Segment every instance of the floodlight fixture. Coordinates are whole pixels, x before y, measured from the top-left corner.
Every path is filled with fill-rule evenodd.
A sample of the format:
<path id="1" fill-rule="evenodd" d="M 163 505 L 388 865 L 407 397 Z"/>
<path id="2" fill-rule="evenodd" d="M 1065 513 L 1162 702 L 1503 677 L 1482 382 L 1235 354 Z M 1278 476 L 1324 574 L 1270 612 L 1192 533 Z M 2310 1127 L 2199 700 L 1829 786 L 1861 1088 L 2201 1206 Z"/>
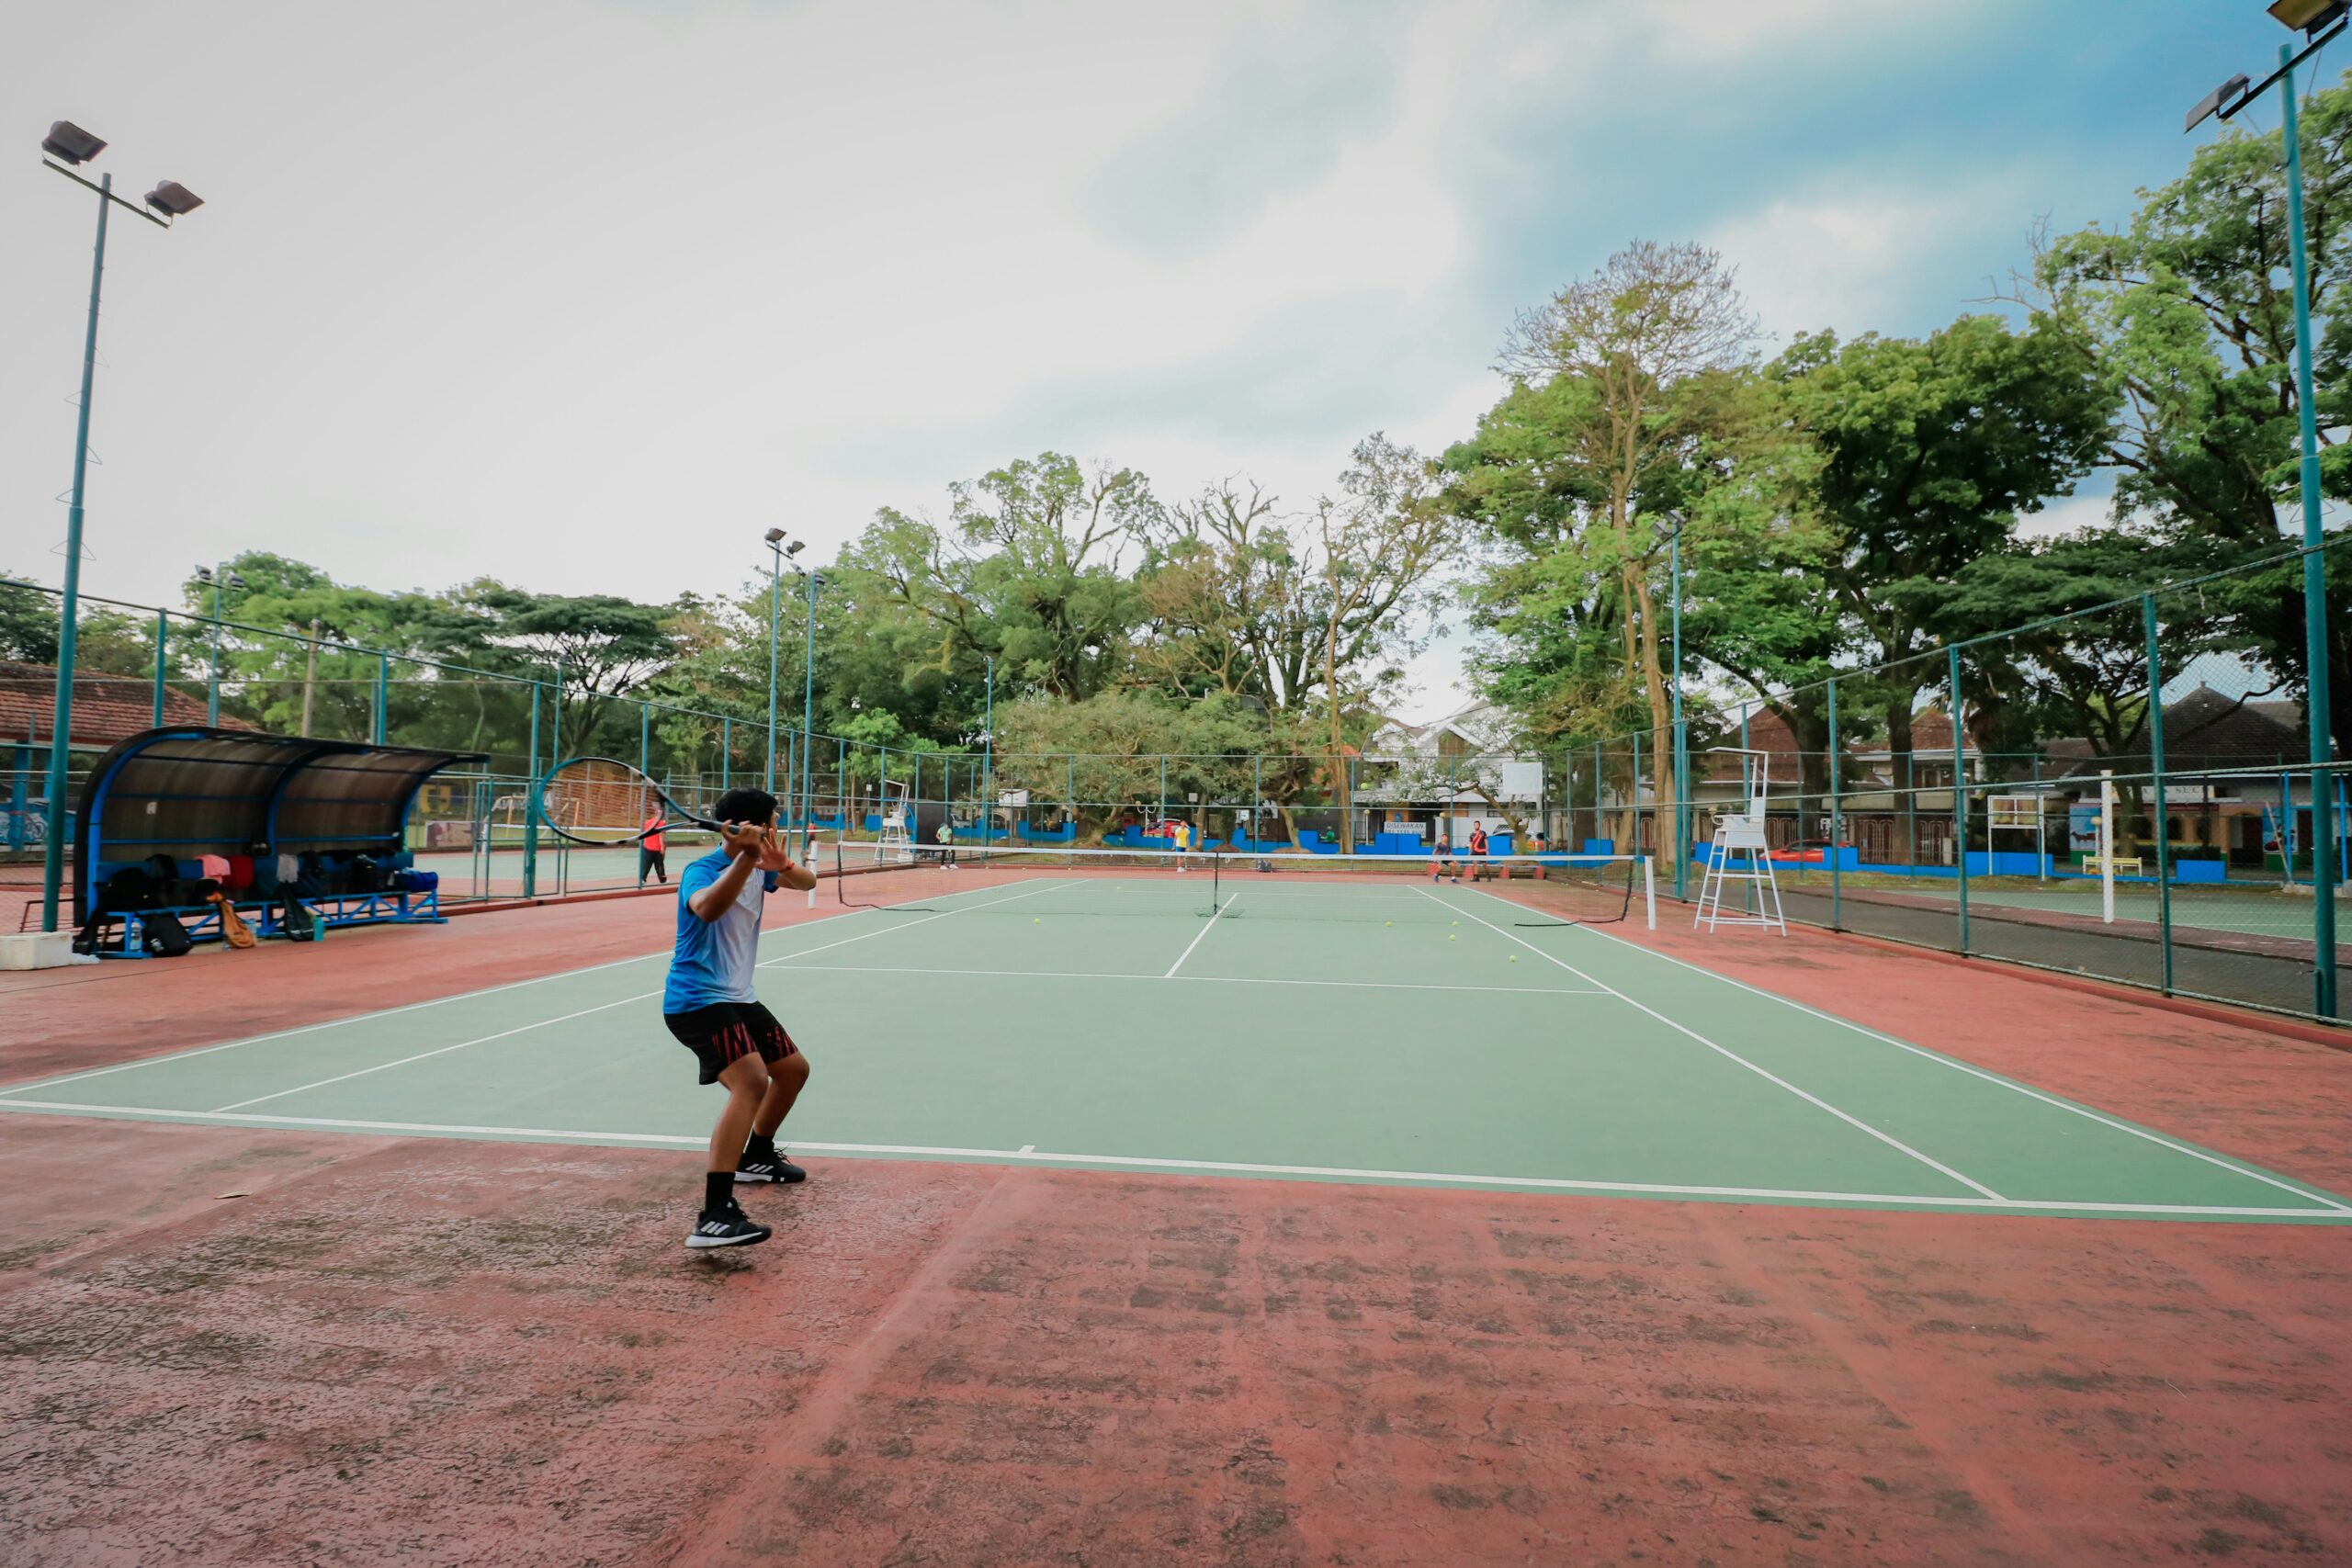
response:
<path id="1" fill-rule="evenodd" d="M 2267 7 L 2268 14 L 2284 26 L 2311 35 L 2324 28 L 2341 17 L 2347 10 L 2347 0 L 2273 0 Z"/>
<path id="2" fill-rule="evenodd" d="M 184 216 L 204 204 L 203 200 L 177 182 L 166 180 L 162 182 L 143 197 L 146 204 L 170 218 Z"/>
<path id="3" fill-rule="evenodd" d="M 789 556 L 796 556 L 806 548 L 806 542 L 796 538 L 786 547 L 786 554 Z"/>
<path id="4" fill-rule="evenodd" d="M 766 531 L 764 536 L 765 541 L 773 546 L 786 539 L 786 531 L 780 527 L 772 527 Z"/>
<path id="5" fill-rule="evenodd" d="M 77 165 L 95 158 L 106 148 L 107 142 L 68 121 L 55 121 L 40 144 L 44 152 L 69 164 Z"/>
<path id="6" fill-rule="evenodd" d="M 2241 73 L 2232 77 L 2209 94 L 2188 111 L 2184 125 L 2184 133 L 2194 130 L 2206 119 L 2221 112 L 2226 107 L 2233 107 L 2246 94 L 2250 82 L 2248 75 Z"/>

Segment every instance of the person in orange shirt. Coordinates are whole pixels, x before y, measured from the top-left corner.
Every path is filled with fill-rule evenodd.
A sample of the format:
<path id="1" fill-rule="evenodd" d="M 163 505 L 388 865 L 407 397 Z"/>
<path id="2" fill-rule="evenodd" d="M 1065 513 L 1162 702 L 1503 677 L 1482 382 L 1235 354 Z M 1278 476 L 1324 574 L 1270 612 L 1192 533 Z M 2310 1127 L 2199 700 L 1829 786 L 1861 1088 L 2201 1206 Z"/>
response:
<path id="1" fill-rule="evenodd" d="M 656 874 L 660 883 L 666 886 L 667 877 L 664 835 L 660 831 L 664 818 L 657 803 L 650 807 L 643 828 L 650 829 L 640 840 L 640 852 L 637 885 L 641 889 L 650 870 Z"/>

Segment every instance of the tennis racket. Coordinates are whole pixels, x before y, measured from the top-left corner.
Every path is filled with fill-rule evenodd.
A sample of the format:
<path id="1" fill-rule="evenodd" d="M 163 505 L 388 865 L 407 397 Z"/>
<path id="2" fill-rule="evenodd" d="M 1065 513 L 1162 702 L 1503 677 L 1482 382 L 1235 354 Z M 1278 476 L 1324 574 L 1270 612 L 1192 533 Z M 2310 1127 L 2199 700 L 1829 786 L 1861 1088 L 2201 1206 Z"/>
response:
<path id="1" fill-rule="evenodd" d="M 677 795 L 633 765 L 606 757 L 581 756 L 560 762 L 539 780 L 537 788 L 539 821 L 550 833 L 574 843 L 603 847 L 632 845 L 661 833 L 685 829 L 718 833 L 722 826 L 714 817 L 707 790 L 680 790 Z"/>

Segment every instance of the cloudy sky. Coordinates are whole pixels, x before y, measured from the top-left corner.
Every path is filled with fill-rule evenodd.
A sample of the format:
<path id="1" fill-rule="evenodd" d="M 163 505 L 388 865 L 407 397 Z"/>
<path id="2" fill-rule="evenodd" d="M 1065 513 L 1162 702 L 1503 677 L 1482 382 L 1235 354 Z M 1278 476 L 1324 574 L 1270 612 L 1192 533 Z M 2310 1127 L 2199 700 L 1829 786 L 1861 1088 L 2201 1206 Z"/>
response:
<path id="1" fill-rule="evenodd" d="M 440 587 L 485 574 L 539 590 L 664 596 L 730 589 L 762 564 L 761 532 L 780 523 L 828 555 L 882 504 L 939 510 L 948 481 L 1046 448 L 1143 468 L 1167 498 L 1240 472 L 1301 505 L 1330 485 L 1354 439 L 1375 428 L 1433 450 L 1464 434 L 1500 389 L 1488 366 L 1511 316 L 1634 238 L 1703 240 L 1726 253 L 1770 331 L 1926 332 L 1964 310 L 2023 257 L 2032 225 L 2116 221 L 2186 159 L 2182 109 L 2234 70 L 2258 73 L 2286 35 L 2254 0 L 1561 0 L 1549 4 L 803 5 L 684 0 L 496 0 L 495 5 L 85 1 L 12 15 L 0 71 L 18 143 L 0 163 L 0 569 L 58 582 L 95 198 L 41 168 L 36 144 L 51 118 L 71 118 L 113 143 L 97 164 L 132 195 L 175 177 L 209 203 L 169 234 L 124 215 L 110 235 L 84 588 L 147 603 L 171 595 L 190 564 L 262 547 L 377 588 Z M 1419 667 L 1419 713 L 1452 706 L 1457 646 L 1441 646 Z"/>

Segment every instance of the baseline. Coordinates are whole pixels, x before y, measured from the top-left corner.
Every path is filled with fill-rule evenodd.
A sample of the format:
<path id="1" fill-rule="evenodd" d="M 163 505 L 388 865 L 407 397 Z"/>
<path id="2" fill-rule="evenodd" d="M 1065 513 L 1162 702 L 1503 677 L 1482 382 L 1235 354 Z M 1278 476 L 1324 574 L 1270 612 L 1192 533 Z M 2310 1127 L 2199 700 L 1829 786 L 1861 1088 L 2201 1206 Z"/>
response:
<path id="1" fill-rule="evenodd" d="M 2344 1224 L 2351 1217 L 2308 1208 L 2073 1201 L 1639 1182 L 1211 1160 L 940 1145 L 807 1142 L 794 1139 L 792 1148 L 856 1156 L 902 1156 L 1244 1175 L 1288 1176 L 1330 1179 L 1752 1201 L 1827 1203 L 1885 1208 L 1918 1207 L 1984 1213 L 2088 1213 L 2194 1218 L 2263 1218 Z M 65 1102 L 0 1100 L 0 1109 L 223 1125 L 255 1125 L 590 1144 L 628 1144 L 684 1148 L 703 1148 L 707 1135 L 211 1112 Z"/>

